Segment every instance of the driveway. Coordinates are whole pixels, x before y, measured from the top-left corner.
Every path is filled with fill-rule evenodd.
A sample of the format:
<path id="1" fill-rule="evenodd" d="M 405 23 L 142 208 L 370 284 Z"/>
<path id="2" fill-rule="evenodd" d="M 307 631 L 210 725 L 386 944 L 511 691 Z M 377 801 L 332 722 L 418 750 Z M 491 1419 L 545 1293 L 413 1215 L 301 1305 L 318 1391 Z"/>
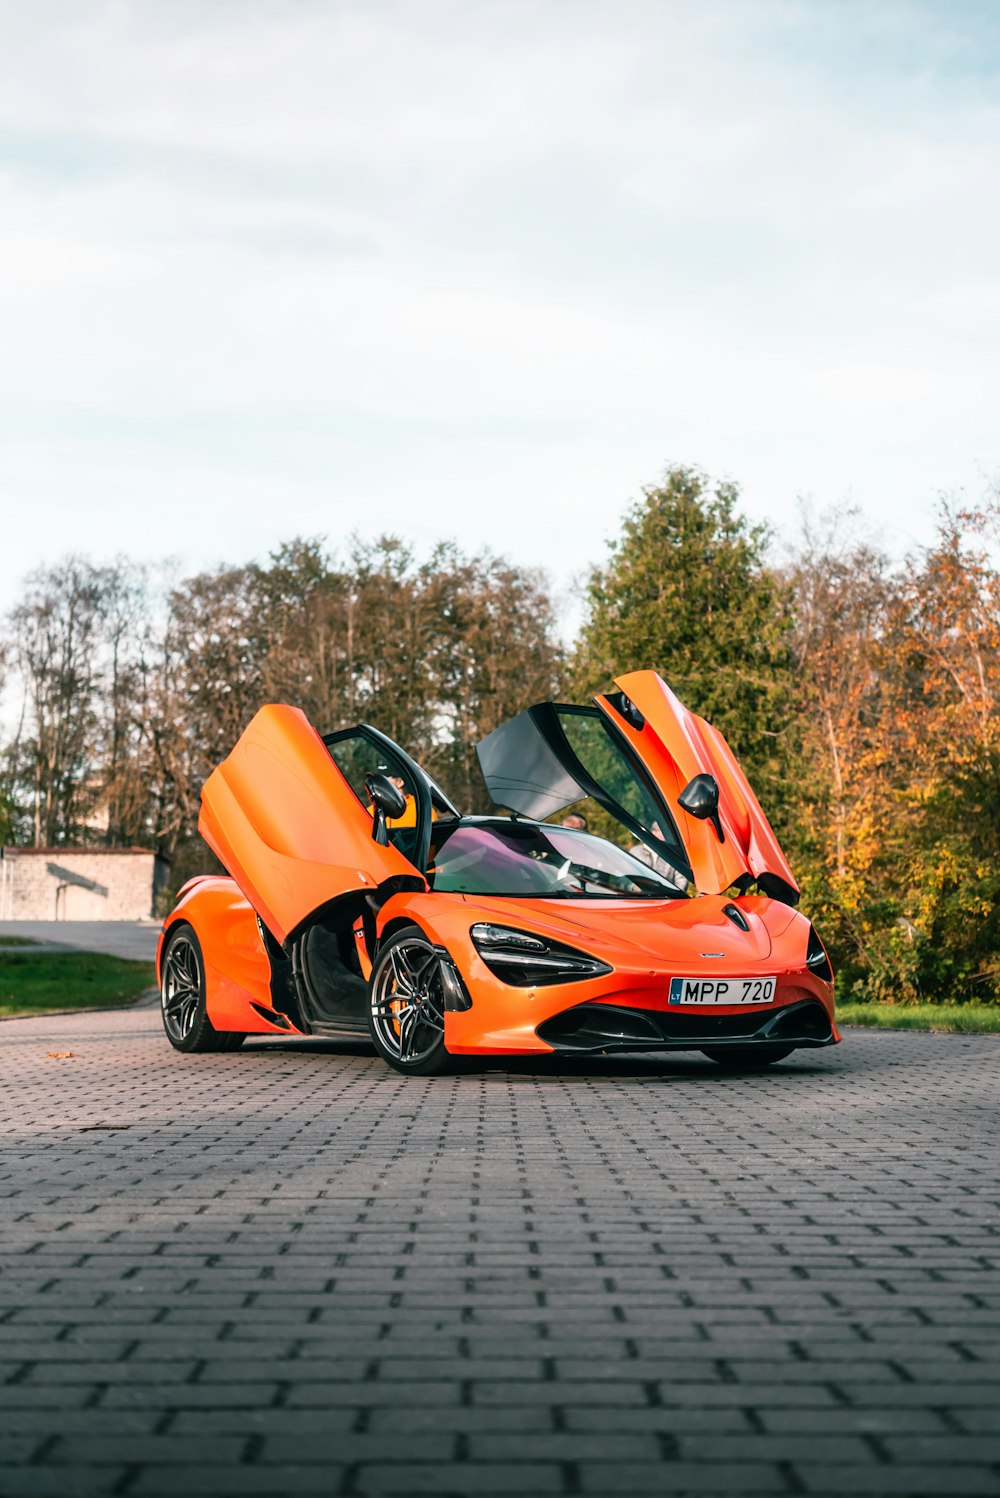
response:
<path id="1" fill-rule="evenodd" d="M 25 937 L 47 946 L 104 953 L 124 958 L 154 961 L 160 928 L 160 922 L 64 921 L 0 921 L 0 947 L 5 937 Z"/>
<path id="2" fill-rule="evenodd" d="M 361 1050 L 322 1043 L 255 1041 L 231 1056 L 179 1057 L 160 1037 L 155 1010 L 12 1021 L 0 1039 L 0 1113 L 4 1132 L 0 1349 L 0 1491 L 5 1495 L 429 1494 L 626 1495 L 653 1494 L 1000 1494 L 1000 1181 L 996 1121 L 1000 1043 L 988 1037 L 853 1032 L 835 1052 L 803 1053 L 765 1074 L 730 1077 L 698 1058 L 503 1065 L 451 1079 L 401 1079 Z"/>

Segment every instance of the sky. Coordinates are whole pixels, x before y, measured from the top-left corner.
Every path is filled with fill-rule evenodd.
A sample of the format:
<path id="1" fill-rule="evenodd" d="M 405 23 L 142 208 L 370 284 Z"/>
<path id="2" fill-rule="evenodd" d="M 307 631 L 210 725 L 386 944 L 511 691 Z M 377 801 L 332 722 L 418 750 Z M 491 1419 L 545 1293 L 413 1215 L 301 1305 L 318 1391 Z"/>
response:
<path id="1" fill-rule="evenodd" d="M 572 617 L 574 578 L 603 557 L 627 507 L 674 462 L 738 482 L 746 514 L 791 534 L 801 498 L 816 510 L 852 503 L 896 554 L 928 541 L 941 493 L 980 499 L 1000 474 L 1000 6 L 989 0 L 399 0 L 66 0 L 0 1 L 0 611 L 12 604 L 23 574 L 74 549 L 103 561 L 118 553 L 193 569 L 260 556 L 293 535 L 401 534 L 422 551 L 443 537 L 548 569 L 557 601 Z"/>

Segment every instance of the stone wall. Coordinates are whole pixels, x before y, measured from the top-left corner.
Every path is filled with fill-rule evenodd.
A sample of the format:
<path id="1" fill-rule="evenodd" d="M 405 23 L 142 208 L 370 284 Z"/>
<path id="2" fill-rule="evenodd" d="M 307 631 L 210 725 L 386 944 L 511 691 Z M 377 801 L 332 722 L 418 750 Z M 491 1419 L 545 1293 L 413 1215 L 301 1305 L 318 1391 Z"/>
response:
<path id="1" fill-rule="evenodd" d="M 63 847 L 44 849 L 6 847 L 0 851 L 0 920 L 135 920 L 148 918 L 153 914 L 155 894 L 166 873 L 166 865 L 153 853 L 145 850 L 75 849 Z"/>

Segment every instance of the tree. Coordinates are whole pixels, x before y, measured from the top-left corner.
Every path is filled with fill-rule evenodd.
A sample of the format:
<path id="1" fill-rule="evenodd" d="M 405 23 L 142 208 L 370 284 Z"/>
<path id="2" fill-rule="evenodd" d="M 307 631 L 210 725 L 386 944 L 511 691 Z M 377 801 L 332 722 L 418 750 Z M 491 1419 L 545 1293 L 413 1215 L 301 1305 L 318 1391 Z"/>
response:
<path id="1" fill-rule="evenodd" d="M 901 988 L 893 968 L 893 943 L 873 978 L 881 993 L 896 997 L 1000 1000 L 1000 676 L 1000 577 L 995 560 L 1000 550 L 1000 507 L 996 502 L 964 511 L 943 503 L 935 543 L 921 555 L 908 559 L 886 640 L 886 675 L 897 756 L 897 812 L 887 844 L 887 875 L 903 913 L 904 944 Z"/>
<path id="2" fill-rule="evenodd" d="M 54 567 L 35 571 L 27 580 L 24 597 L 10 614 L 9 653 L 25 694 L 22 727 L 10 751 L 11 777 L 20 815 L 29 824 L 31 841 L 40 846 L 86 835 L 87 818 L 100 800 L 96 756 L 102 612 L 108 573 L 77 556 Z"/>
<path id="3" fill-rule="evenodd" d="M 103 669 L 100 685 L 98 779 L 103 791 L 107 843 L 112 846 L 128 846 L 147 842 L 150 833 L 146 754 L 148 721 L 141 709 L 150 646 L 148 577 L 145 569 L 122 558 L 105 571 L 101 605 L 101 649 Z"/>
<path id="4" fill-rule="evenodd" d="M 802 884 L 806 902 L 849 977 L 861 977 L 871 957 L 872 866 L 892 812 L 891 735 L 887 735 L 882 667 L 883 639 L 895 592 L 887 557 L 858 535 L 854 511 L 833 511 L 817 522 L 805 517 L 799 551 L 785 576 L 794 596 L 795 705 L 802 755 L 788 848 Z"/>
<path id="5" fill-rule="evenodd" d="M 12 841 L 16 824 L 16 805 L 14 780 L 13 745 L 0 746 L 0 848 Z M 8 643 L 0 637 L 0 701 L 2 701 L 9 668 L 10 650 Z M 15 738 L 20 739 L 20 729 Z M 23 704 L 21 712 L 23 718 Z"/>
<path id="6" fill-rule="evenodd" d="M 678 467 L 667 472 L 661 485 L 648 489 L 625 517 L 620 537 L 611 544 L 606 565 L 592 569 L 587 590 L 588 611 L 573 655 L 571 673 L 576 691 L 585 694 L 608 689 L 613 678 L 633 669 L 656 667 L 689 707 L 713 722 L 725 735 L 746 767 L 773 821 L 782 825 L 789 768 L 796 756 L 794 724 L 790 720 L 793 683 L 790 592 L 765 563 L 768 528 L 751 524 L 737 512 L 738 489 L 730 483 L 713 484 L 700 470 Z"/>
<path id="7" fill-rule="evenodd" d="M 297 538 L 279 547 L 265 563 L 224 568 L 187 578 L 170 590 L 159 630 L 146 629 L 132 718 L 142 729 L 132 735 L 115 783 L 143 786 L 146 838 L 172 859 L 177 882 L 206 863 L 207 855 L 196 834 L 200 787 L 264 701 L 287 701 L 301 707 L 321 731 L 367 720 L 384 730 L 439 778 L 464 809 L 484 800 L 473 744 L 507 715 L 554 691 L 560 658 L 543 578 L 488 555 L 467 557 L 451 544 L 440 545 L 422 564 L 396 536 L 352 541 L 343 562 L 327 554 L 322 538 Z M 105 700 L 106 737 L 115 721 L 113 700 Z"/>
<path id="8" fill-rule="evenodd" d="M 935 543 L 898 566 L 850 533 L 849 517 L 834 515 L 823 529 L 808 528 L 789 579 L 795 591 L 795 645 L 806 764 L 790 849 L 802 874 L 806 898 L 837 958 L 842 990 L 859 997 L 904 1002 L 1000 998 L 1000 583 L 989 544 L 996 508 L 958 512 L 944 505 Z"/>
<path id="9" fill-rule="evenodd" d="M 429 767 L 438 775 L 463 811 L 492 810 L 479 770 L 474 745 L 510 717 L 530 705 L 558 695 L 563 672 L 563 651 L 558 643 L 548 587 L 542 572 L 517 567 L 486 552 L 467 558 L 451 543 L 438 547 L 422 570 L 424 591 L 432 609 L 434 646 L 425 666 L 432 689 L 434 720 L 425 752 Z"/>
<path id="10" fill-rule="evenodd" d="M 174 883 L 214 862 L 196 833 L 202 783 L 230 749 L 265 697 L 260 667 L 267 643 L 254 576 L 246 567 L 224 567 L 188 578 L 169 590 L 159 627 L 150 635 L 149 658 L 143 671 L 142 714 L 145 724 L 141 771 L 146 785 L 148 840 L 174 863 Z"/>

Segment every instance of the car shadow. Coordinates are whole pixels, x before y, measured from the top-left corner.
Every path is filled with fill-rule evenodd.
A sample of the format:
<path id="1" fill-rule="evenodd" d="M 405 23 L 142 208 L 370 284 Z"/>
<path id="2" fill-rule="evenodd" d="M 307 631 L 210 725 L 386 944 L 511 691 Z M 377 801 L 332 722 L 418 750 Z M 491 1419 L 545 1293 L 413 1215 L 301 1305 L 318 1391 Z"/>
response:
<path id="1" fill-rule="evenodd" d="M 770 1066 L 720 1066 L 698 1051 L 649 1053 L 627 1052 L 612 1054 L 511 1057 L 491 1056 L 465 1058 L 461 1072 L 443 1075 L 441 1081 L 453 1080 L 455 1076 L 528 1078 L 536 1080 L 580 1077 L 649 1080 L 680 1078 L 727 1080 L 734 1078 L 822 1075 L 838 1057 L 833 1048 L 826 1052 L 802 1050 Z M 265 1058 L 277 1052 L 283 1054 L 327 1055 L 384 1067 L 367 1041 L 301 1037 L 287 1038 L 269 1037 L 251 1037 L 238 1054 L 247 1060 Z"/>

